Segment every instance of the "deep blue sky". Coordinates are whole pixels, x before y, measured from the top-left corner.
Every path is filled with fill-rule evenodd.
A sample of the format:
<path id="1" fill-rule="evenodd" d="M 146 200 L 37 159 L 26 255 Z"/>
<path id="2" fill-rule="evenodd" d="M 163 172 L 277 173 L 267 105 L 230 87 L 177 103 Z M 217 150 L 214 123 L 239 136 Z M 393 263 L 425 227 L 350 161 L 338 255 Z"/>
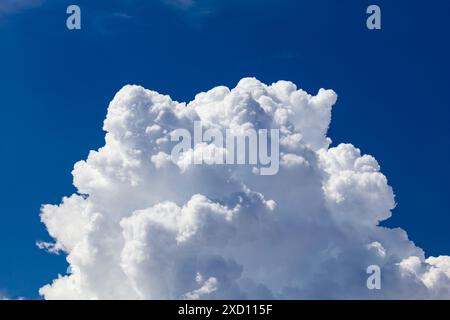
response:
<path id="1" fill-rule="evenodd" d="M 450 254 L 450 188 L 449 101 L 450 67 L 449 20 L 450 4 L 448 0 L 418 1 L 340 1 L 336 0 L 292 1 L 197 1 L 189 8 L 169 5 L 162 0 L 110 0 L 106 1 L 78 0 L 48 0 L 38 7 L 0 15 L 0 105 L 2 113 L 1 135 L 0 268 L 0 296 L 38 298 L 37 289 L 66 270 L 65 257 L 46 254 L 35 246 L 36 240 L 50 240 L 38 218 L 41 204 L 60 202 L 61 197 L 73 193 L 71 170 L 76 161 L 86 158 L 88 151 L 103 146 L 102 122 L 109 102 L 117 90 L 129 82 L 168 94 L 180 101 L 190 101 L 196 93 L 221 84 L 233 86 L 244 76 L 254 76 L 268 84 L 281 79 L 289 80 L 313 94 L 321 87 L 334 89 L 339 95 L 329 135 L 335 143 L 349 142 L 376 157 L 394 189 L 398 206 L 386 225 L 403 227 L 415 243 L 431 255 Z M 65 27 L 66 7 L 74 3 L 80 5 L 82 12 L 82 31 L 68 31 Z M 366 9 L 369 4 L 379 4 L 382 10 L 382 31 L 370 31 L 365 28 Z"/>

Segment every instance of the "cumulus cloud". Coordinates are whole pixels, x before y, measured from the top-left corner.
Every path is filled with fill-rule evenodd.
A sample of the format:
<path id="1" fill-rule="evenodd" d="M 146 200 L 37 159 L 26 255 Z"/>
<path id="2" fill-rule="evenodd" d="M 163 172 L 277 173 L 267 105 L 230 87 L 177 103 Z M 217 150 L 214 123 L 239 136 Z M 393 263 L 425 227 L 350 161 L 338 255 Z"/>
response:
<path id="1" fill-rule="evenodd" d="M 168 96 L 136 86 L 126 86 L 117 93 L 109 106 L 104 125 L 105 145 L 96 151 L 91 151 L 87 159 L 76 163 L 72 172 L 77 193 L 64 198 L 59 205 L 42 206 L 41 219 L 56 242 L 40 244 L 41 248 L 66 252 L 71 273 L 58 276 L 53 282 L 41 288 L 39 293 L 47 299 L 155 299 L 277 298 L 296 299 L 324 298 L 450 298 L 450 256 L 428 257 L 409 240 L 404 230 L 381 227 L 378 223 L 389 218 L 395 205 L 393 192 L 374 157 L 364 154 L 350 143 L 331 147 L 327 132 L 337 95 L 331 90 L 322 89 L 312 96 L 286 80 L 267 85 L 253 78 L 244 78 L 232 89 L 222 86 L 200 93 L 188 104 L 174 101 Z M 277 175 L 265 176 L 258 175 L 253 165 L 235 165 L 195 164 L 171 161 L 170 154 L 174 144 L 169 137 L 172 131 L 181 128 L 192 131 L 193 121 L 201 121 L 205 128 L 225 129 L 280 129 L 280 167 Z M 379 265 L 382 273 L 382 290 L 368 290 L 366 268 L 370 265 Z"/>

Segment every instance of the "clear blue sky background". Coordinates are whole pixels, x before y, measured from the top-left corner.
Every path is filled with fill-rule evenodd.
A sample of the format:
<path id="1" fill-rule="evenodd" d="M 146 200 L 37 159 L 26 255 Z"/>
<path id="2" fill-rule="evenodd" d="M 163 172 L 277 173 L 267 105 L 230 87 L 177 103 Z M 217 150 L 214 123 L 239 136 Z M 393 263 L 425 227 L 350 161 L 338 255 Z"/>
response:
<path id="1" fill-rule="evenodd" d="M 103 146 L 102 122 L 109 102 L 117 90 L 129 82 L 168 94 L 180 101 L 190 101 L 196 93 L 221 84 L 233 87 L 241 77 L 254 76 L 267 83 L 282 79 L 290 80 L 312 94 L 322 87 L 334 89 L 339 95 L 329 134 L 335 143 L 350 142 L 377 158 L 395 191 L 398 204 L 393 217 L 384 224 L 405 228 L 410 237 L 430 255 L 450 254 L 450 200 L 449 101 L 450 67 L 449 20 L 450 4 L 449 0 L 415 1 L 340 1 L 336 0 L 292 1 L 195 1 L 189 9 L 159 0 L 146 1 L 142 0 L 75 1 L 47 0 L 40 6 L 0 16 L 0 78 L 1 136 L 0 267 L 0 296 L 38 298 L 37 290 L 67 268 L 64 256 L 49 255 L 35 246 L 36 240 L 50 240 L 38 217 L 41 204 L 59 203 L 62 196 L 73 193 L 71 170 L 76 161 L 86 158 L 88 151 Z M 68 31 L 65 27 L 66 7 L 74 3 L 80 5 L 82 12 L 82 31 Z M 365 26 L 367 6 L 373 3 L 380 5 L 382 12 L 382 31 L 368 31 Z"/>

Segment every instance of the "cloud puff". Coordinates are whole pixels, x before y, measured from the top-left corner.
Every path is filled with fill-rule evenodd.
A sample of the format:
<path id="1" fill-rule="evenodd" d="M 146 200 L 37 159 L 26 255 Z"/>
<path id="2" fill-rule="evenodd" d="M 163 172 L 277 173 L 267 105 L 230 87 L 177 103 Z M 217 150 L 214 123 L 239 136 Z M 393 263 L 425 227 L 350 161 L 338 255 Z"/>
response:
<path id="1" fill-rule="evenodd" d="M 104 124 L 105 145 L 97 151 L 91 151 L 87 160 L 76 163 L 72 172 L 78 193 L 63 199 L 61 204 L 42 206 L 41 218 L 55 242 L 40 247 L 66 252 L 71 271 L 40 289 L 40 294 L 49 299 L 165 299 L 240 298 L 450 298 L 450 256 L 428 257 L 409 240 L 404 230 L 380 227 L 379 222 L 388 219 L 395 205 L 393 192 L 374 157 L 363 154 L 350 143 L 331 147 L 327 132 L 337 95 L 331 90 L 322 89 L 314 96 L 285 80 L 268 86 L 253 78 L 244 78 L 232 89 L 222 86 L 200 93 L 188 104 L 175 102 L 168 96 L 136 86 L 126 86 L 118 92 L 110 104 Z M 199 120 L 207 128 L 224 129 L 280 129 L 280 169 L 277 175 L 261 176 L 249 165 L 197 165 L 170 161 L 170 152 L 174 144 L 169 138 L 172 131 L 181 128 L 192 130 L 192 123 Z M 368 265 L 379 265 L 382 273 L 382 290 L 368 290 L 366 284 Z"/>

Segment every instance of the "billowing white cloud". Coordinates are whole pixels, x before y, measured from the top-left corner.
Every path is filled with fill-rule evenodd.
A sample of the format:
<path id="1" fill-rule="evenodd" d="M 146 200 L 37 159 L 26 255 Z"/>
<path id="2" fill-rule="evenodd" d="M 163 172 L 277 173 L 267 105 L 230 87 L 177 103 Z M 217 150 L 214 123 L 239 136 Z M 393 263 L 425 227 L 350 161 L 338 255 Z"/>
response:
<path id="1" fill-rule="evenodd" d="M 337 95 L 331 90 L 320 90 L 314 97 L 285 80 L 268 86 L 253 78 L 243 78 L 233 90 L 222 86 L 198 94 L 189 104 L 174 102 L 170 97 L 136 86 L 126 86 L 118 92 L 109 106 L 104 125 L 105 145 L 97 151 L 91 151 L 87 160 L 76 163 L 72 172 L 78 193 L 63 199 L 61 204 L 42 206 L 41 218 L 56 243 L 39 245 L 52 251 L 65 251 L 71 270 L 39 290 L 46 299 L 122 299 L 289 298 L 450 298 L 450 256 L 428 257 L 409 240 L 404 230 L 380 227 L 379 222 L 389 218 L 395 205 L 393 192 L 374 157 L 363 154 L 350 143 L 331 147 L 327 132 Z M 251 165 L 200 165 L 169 161 L 174 144 L 169 137 L 173 130 L 183 128 L 191 131 L 193 121 L 202 121 L 204 127 L 220 129 L 280 129 L 280 167 L 277 175 L 260 176 Z M 381 290 L 369 290 L 366 285 L 366 267 L 377 264 L 383 273 Z"/>

